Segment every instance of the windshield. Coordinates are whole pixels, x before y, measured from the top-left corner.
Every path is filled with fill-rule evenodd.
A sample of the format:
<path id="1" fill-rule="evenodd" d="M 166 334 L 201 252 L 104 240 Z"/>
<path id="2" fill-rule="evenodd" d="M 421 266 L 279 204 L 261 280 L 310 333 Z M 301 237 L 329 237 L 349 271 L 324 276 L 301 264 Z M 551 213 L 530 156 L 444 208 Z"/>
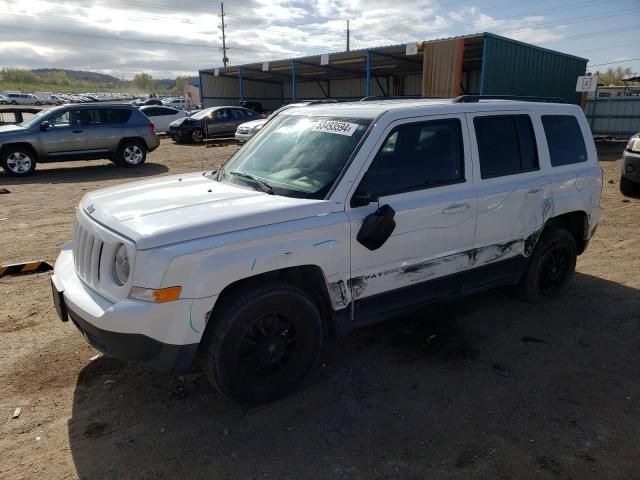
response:
<path id="1" fill-rule="evenodd" d="M 208 115 L 214 110 L 214 108 L 210 108 L 208 109 L 202 110 L 198 112 L 191 115 L 190 118 L 198 120 L 205 118 Z"/>
<path id="2" fill-rule="evenodd" d="M 253 186 L 246 180 L 251 176 L 265 184 L 277 195 L 319 199 L 324 198 L 350 157 L 371 122 L 371 119 L 293 115 L 279 115 L 266 124 L 253 139 L 233 156 L 220 173 L 219 179 L 226 182 Z"/>
<path id="3" fill-rule="evenodd" d="M 18 124 L 22 127 L 29 128 L 38 123 L 42 122 L 44 117 L 48 115 L 51 111 L 47 109 L 44 110 L 42 110 L 29 119 L 24 121 L 20 124 Z"/>

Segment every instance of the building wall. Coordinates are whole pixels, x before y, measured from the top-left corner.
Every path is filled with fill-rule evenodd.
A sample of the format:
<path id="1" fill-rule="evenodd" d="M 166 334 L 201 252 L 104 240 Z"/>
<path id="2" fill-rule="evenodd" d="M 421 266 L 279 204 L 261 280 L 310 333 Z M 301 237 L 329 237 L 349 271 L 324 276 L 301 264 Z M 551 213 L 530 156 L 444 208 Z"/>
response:
<path id="1" fill-rule="evenodd" d="M 581 95 L 575 92 L 577 77 L 585 74 L 587 61 L 582 59 L 544 49 L 490 34 L 485 34 L 483 58 L 483 67 L 481 85 L 481 94 L 492 95 L 519 95 L 563 97 L 567 102 L 580 104 Z"/>

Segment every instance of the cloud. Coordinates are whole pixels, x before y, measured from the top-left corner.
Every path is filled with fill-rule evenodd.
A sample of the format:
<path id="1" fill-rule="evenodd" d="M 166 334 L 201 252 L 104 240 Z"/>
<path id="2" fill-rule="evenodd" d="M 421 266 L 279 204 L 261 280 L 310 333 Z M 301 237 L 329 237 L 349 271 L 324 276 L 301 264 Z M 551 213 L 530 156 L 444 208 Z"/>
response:
<path id="1" fill-rule="evenodd" d="M 128 78 L 143 70 L 157 78 L 196 73 L 198 69 L 221 65 L 221 32 L 218 4 L 196 0 L 183 0 L 178 3 L 162 0 L 67 0 L 60 2 L 48 0 L 0 0 L 0 11 L 7 12 L 0 19 L 0 56 L 4 67 L 38 68 L 49 67 L 93 70 Z M 360 48 L 444 37 L 480 31 L 495 31 L 523 41 L 542 43 L 556 41 L 564 36 L 563 27 L 541 28 L 546 19 L 540 15 L 513 19 L 494 18 L 476 7 L 466 6 L 452 11 L 434 0 L 396 0 L 391 4 L 386 0 L 242 0 L 242 2 L 225 4 L 228 54 L 231 64 L 237 64 L 344 50 L 346 34 L 346 20 L 350 18 L 352 48 Z"/>

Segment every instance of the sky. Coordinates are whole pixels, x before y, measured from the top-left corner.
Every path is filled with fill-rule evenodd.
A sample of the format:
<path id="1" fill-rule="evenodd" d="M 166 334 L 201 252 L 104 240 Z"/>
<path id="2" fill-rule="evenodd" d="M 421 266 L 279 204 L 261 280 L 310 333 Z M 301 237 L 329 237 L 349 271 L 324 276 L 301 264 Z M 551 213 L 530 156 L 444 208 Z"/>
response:
<path id="1" fill-rule="evenodd" d="M 341 51 L 346 47 L 346 21 L 350 21 L 352 49 L 403 43 L 476 33 L 486 31 L 589 59 L 589 71 L 629 66 L 640 75 L 640 0 L 450 0 L 309 0 L 242 0 L 224 2 L 227 47 L 230 65 Z M 0 68 L 62 68 L 97 71 L 130 80 L 136 73 L 147 72 L 155 78 L 173 78 L 178 75 L 196 75 L 199 69 L 216 67 L 222 64 L 222 40 L 220 3 L 209 0 L 60 0 L 0 0 Z"/>

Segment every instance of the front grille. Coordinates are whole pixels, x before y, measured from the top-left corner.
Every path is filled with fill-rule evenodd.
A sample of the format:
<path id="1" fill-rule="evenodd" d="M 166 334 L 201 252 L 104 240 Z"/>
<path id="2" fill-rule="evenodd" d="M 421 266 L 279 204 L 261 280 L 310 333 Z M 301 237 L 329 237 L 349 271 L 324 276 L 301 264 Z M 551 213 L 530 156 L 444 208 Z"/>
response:
<path id="1" fill-rule="evenodd" d="M 100 271 L 102 251 L 104 243 L 89 230 L 76 221 L 74 232 L 73 249 L 73 254 L 75 269 L 80 278 L 86 283 L 96 288 L 100 280 Z"/>

